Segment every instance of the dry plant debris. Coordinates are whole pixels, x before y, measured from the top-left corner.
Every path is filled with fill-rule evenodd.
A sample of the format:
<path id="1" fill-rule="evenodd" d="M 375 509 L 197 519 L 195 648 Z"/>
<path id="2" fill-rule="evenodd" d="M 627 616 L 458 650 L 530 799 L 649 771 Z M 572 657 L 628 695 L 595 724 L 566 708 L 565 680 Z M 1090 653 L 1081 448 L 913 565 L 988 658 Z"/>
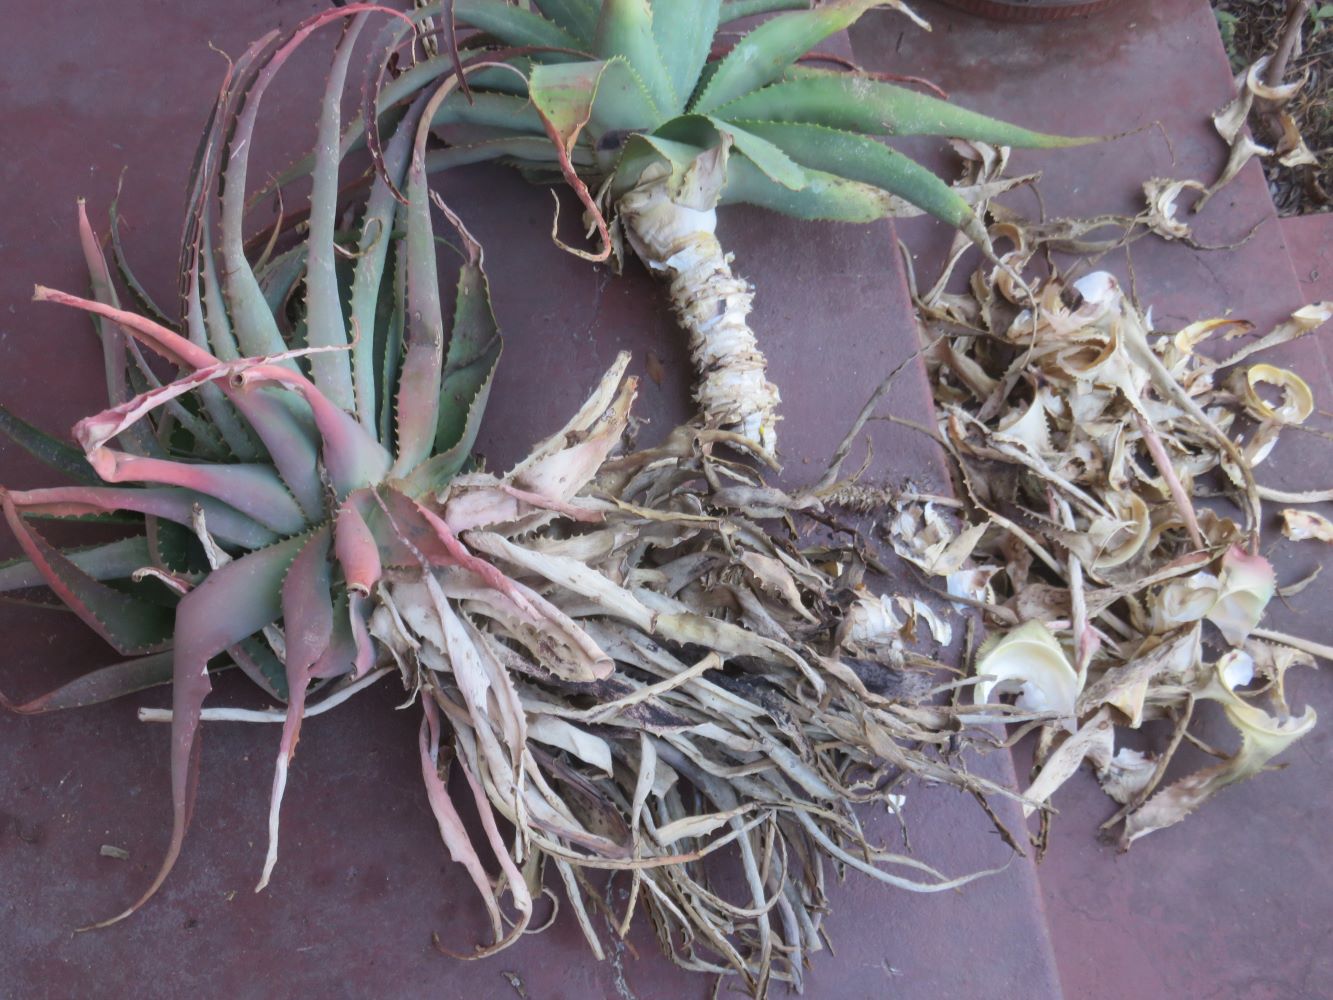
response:
<path id="1" fill-rule="evenodd" d="M 1007 238 L 1014 250 L 969 274 L 966 293 L 948 292 L 957 254 L 938 284 L 917 294 L 938 410 L 937 438 L 954 460 L 964 511 L 952 537 L 971 554 L 966 585 L 949 566 L 948 590 L 982 609 L 995 634 L 977 653 L 975 699 L 1015 692 L 1015 707 L 1047 716 L 1037 723 L 1037 764 L 1024 809 L 1040 810 L 1086 758 L 1119 808 L 1106 827 L 1118 826 L 1121 846 L 1179 821 L 1226 785 L 1258 773 L 1316 723 L 1313 709 L 1295 713 L 1285 701 L 1285 673 L 1333 650 L 1259 627 L 1277 585 L 1273 568 L 1258 550 L 1266 502 L 1296 505 L 1330 499 L 1329 491 L 1293 495 L 1263 487 L 1256 474 L 1283 429 L 1301 424 L 1315 411 L 1311 389 L 1296 373 L 1257 361 L 1264 350 L 1309 334 L 1333 316 L 1333 302 L 1305 306 L 1279 327 L 1235 350 L 1223 345 L 1252 330 L 1235 319 L 1207 319 L 1170 334 L 1159 333 L 1110 274 L 1019 278 L 1062 234 L 999 210 L 991 238 Z M 1240 749 L 1211 767 L 1164 786 L 1163 778 L 1202 701 L 1217 701 L 1240 736 Z M 1123 733 L 1156 719 L 1169 721 L 1173 735 L 1158 752 L 1148 755 L 1124 745 Z M 1288 538 L 1330 538 L 1325 519 L 1292 507 L 1284 512 Z M 966 183 L 1002 169 L 1004 151 L 973 148 Z M 910 522 L 892 535 L 900 549 L 917 536 Z M 1205 483 L 1219 500 L 1206 506 L 1195 501 Z M 1044 843 L 1049 813 L 1043 810 L 1038 844 Z"/>

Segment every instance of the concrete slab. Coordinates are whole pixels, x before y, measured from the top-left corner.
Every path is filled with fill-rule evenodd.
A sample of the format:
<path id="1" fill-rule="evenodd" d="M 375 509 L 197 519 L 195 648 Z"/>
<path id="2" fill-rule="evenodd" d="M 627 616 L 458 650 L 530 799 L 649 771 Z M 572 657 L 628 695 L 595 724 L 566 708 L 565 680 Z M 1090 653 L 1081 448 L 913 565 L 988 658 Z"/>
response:
<path id="1" fill-rule="evenodd" d="M 1288 255 L 1293 263 L 1302 292 L 1308 303 L 1333 299 L 1333 212 L 1314 215 L 1292 217 L 1281 219 L 1282 233 Z"/>

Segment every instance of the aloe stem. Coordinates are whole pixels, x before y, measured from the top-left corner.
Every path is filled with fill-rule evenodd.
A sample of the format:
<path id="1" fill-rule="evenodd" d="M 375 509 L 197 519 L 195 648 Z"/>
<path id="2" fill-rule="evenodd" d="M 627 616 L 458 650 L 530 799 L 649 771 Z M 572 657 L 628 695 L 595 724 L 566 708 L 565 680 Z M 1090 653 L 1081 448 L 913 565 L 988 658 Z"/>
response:
<path id="1" fill-rule="evenodd" d="M 747 281 L 733 274 L 728 256 L 715 236 L 716 211 L 690 209 L 671 200 L 665 176 L 645 182 L 625 195 L 619 203 L 620 217 L 632 246 L 648 268 L 668 277 L 671 303 L 679 323 L 689 336 L 689 347 L 697 378 L 694 396 L 705 424 L 733 429 L 766 453 L 775 451 L 778 390 L 767 378 L 767 361 L 748 322 L 753 293 Z"/>

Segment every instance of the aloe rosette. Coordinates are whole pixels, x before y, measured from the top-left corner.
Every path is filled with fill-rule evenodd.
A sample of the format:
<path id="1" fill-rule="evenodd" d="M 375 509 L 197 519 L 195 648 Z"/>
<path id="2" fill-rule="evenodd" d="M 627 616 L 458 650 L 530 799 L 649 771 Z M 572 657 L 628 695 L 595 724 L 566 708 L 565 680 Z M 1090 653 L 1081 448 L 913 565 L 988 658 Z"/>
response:
<path id="1" fill-rule="evenodd" d="M 581 198 L 599 241 L 595 251 L 574 250 L 594 260 L 607 260 L 624 238 L 650 271 L 669 279 L 673 311 L 687 334 L 697 375 L 695 396 L 704 421 L 736 430 L 765 451 L 775 448 L 778 390 L 767 378 L 767 362 L 748 322 L 753 290 L 737 274 L 716 235 L 717 207 L 740 202 L 803 218 L 860 223 L 927 212 L 960 229 L 989 252 L 987 232 L 968 204 L 981 193 L 953 187 L 880 140 L 892 136 L 939 135 L 1020 147 L 1054 147 L 1089 141 L 1048 135 L 988 118 L 858 69 L 826 67 L 839 61 L 816 47 L 878 5 L 895 9 L 922 23 L 900 0 L 833 0 L 815 5 L 787 0 L 542 0 L 521 7 L 502 0 L 454 0 L 452 4 L 425 6 L 413 16 L 458 39 L 458 29 L 476 29 L 449 52 L 421 62 L 385 86 L 377 106 L 391 108 L 414 92 L 432 89 L 440 74 L 465 71 L 468 84 L 440 103 L 432 122 L 451 143 L 431 156 L 434 167 L 501 159 L 537 176 L 562 175 Z M 738 31 L 735 21 L 780 11 L 757 26 Z"/>
<path id="2" fill-rule="evenodd" d="M 571 420 L 504 475 L 472 467 L 470 453 L 501 349 L 478 245 L 428 186 L 431 133 L 459 78 L 411 93 L 368 139 L 377 163 L 352 205 L 338 187 L 347 144 L 340 111 L 354 46 L 380 8 L 354 4 L 261 39 L 231 67 L 197 153 L 181 256 L 181 317 L 176 329 L 126 271 L 121 278 L 140 308 L 121 308 L 111 271 L 81 205 L 78 224 L 94 291 L 90 299 L 38 287 L 36 298 L 88 312 L 102 337 L 110 406 L 75 426 L 76 450 L 0 411 L 6 431 L 80 481 L 74 486 L 0 492 L 0 506 L 27 559 L 0 568 L 0 591 L 44 584 L 126 658 L 12 710 L 40 712 L 88 704 L 169 682 L 172 709 L 142 716 L 170 722 L 173 832 L 163 865 L 142 897 L 108 924 L 132 914 L 162 886 L 182 848 L 196 786 L 201 724 L 211 719 L 280 723 L 261 889 L 276 870 L 282 797 L 303 721 L 394 675 L 421 706 L 420 757 L 427 797 L 450 855 L 464 867 L 483 900 L 494 940 L 477 955 L 511 944 L 528 926 L 547 868 L 561 881 L 592 951 L 603 954 L 585 900 L 599 871 L 630 879 L 630 903 L 614 931 L 626 934 L 634 911 L 646 908 L 664 949 L 685 968 L 738 975 L 755 995 L 775 980 L 801 984 L 809 954 L 822 948 L 828 867 L 847 867 L 909 891 L 942 891 L 968 881 L 870 845 L 852 805 L 900 802 L 900 779 L 915 774 L 980 795 L 1005 793 L 938 755 L 958 738 L 955 711 L 923 702 L 931 683 L 907 668 L 930 665 L 869 617 L 859 550 L 800 545 L 760 527 L 760 518 L 797 517 L 820 502 L 767 488 L 752 468 L 714 454 L 738 435 L 713 426 L 683 426 L 657 447 L 621 452 L 635 390 L 622 355 Z M 298 238 L 244 238 L 247 166 L 262 98 L 278 70 L 313 31 L 331 22 L 342 25 L 318 119 L 308 222 Z M 63 553 L 41 536 L 36 518 L 133 517 L 137 532 L 115 542 Z M 216 669 L 240 669 L 284 708 L 255 711 L 205 705 Z M 459 255 L 452 304 L 441 294 L 433 204 L 451 226 Z M 445 783 L 456 766 L 480 816 L 480 833 L 465 827 Z M 743 882 L 744 902 L 714 885 L 713 855 L 729 851 Z M 383 59 L 377 48 L 368 90 L 376 93 Z M 176 370 L 162 382 L 148 355 Z"/>

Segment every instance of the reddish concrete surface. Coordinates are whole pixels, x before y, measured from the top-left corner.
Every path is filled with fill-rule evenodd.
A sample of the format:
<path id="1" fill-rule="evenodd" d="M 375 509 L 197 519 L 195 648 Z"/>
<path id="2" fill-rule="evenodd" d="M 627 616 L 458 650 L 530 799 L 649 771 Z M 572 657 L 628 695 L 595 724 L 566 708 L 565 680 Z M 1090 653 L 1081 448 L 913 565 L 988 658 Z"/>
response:
<path id="1" fill-rule="evenodd" d="M 0 997 L 517 997 L 501 972 L 516 972 L 533 1000 L 705 997 L 711 985 L 666 966 L 643 922 L 612 963 L 592 962 L 569 915 L 494 960 L 464 964 L 433 953 L 430 932 L 463 951 L 482 933 L 470 890 L 439 844 L 420 784 L 413 711 L 394 712 L 402 693 L 384 686 L 305 726 L 285 801 L 282 856 L 269 891 L 255 896 L 276 731 L 221 725 L 205 732 L 201 795 L 182 859 L 161 894 L 136 917 L 104 932 L 74 935 L 71 928 L 116 911 L 141 890 L 156 867 L 169 822 L 166 731 L 135 722 L 136 705 L 165 703 L 161 693 L 59 716 L 0 719 Z M 28 302 L 33 281 L 79 291 L 86 282 L 74 229 L 74 198 L 85 195 L 98 226 L 124 166 L 128 250 L 149 290 L 170 303 L 185 173 L 223 64 L 207 42 L 236 55 L 251 38 L 320 8 L 313 0 L 277 4 L 252 0 L 186 6 L 151 0 L 51 5 L 43 16 L 14 24 L 0 74 L 0 113 L 8 138 L 0 179 L 8 197 L 0 231 L 0 400 L 46 428 L 62 431 L 101 400 L 98 353 L 81 316 Z M 668 377 L 641 390 L 649 439 L 687 410 L 685 356 L 655 287 L 637 267 L 618 279 L 561 253 L 548 244 L 550 196 L 503 172 L 473 171 L 441 182 L 441 190 L 483 241 L 507 346 L 480 447 L 499 466 L 565 419 L 620 348 L 632 348 L 640 374 L 649 347 L 660 355 Z M 740 268 L 761 286 L 755 314 L 786 397 L 783 448 L 789 482 L 811 478 L 880 378 L 915 350 L 914 332 L 890 227 L 799 227 L 737 210 L 721 222 Z M 806 990 L 814 998 L 1056 997 L 1059 993 L 1031 865 L 1020 862 L 964 891 L 915 898 L 857 881 L 836 892 L 828 926 L 839 956 L 817 958 Z M 30 696 L 112 656 L 68 616 L 0 604 L 6 651 L 0 681 L 13 696 Z M 1002 864 L 1008 855 L 972 802 L 947 791 L 914 791 L 906 810 L 921 857 L 956 873 Z M 274 134 L 303 143 L 327 50 L 315 45 L 284 72 L 268 101 Z M 938 455 L 925 439 L 875 424 L 876 476 L 938 490 L 948 483 Z M 923 373 L 909 367 L 888 404 L 897 413 L 922 419 L 931 405 Z M 53 477 L 8 444 L 0 444 L 3 483 L 30 487 Z M 996 754 L 977 770 L 1012 782 L 1009 760 Z M 128 862 L 98 855 L 104 843 L 129 850 Z M 222 684 L 217 702 L 244 697 L 235 685 Z M 0 559 L 16 551 L 5 536 Z"/>
<path id="2" fill-rule="evenodd" d="M 1308 303 L 1333 299 L 1333 212 L 1281 219 L 1282 234 L 1288 255 L 1293 263 L 1302 293 Z"/>
<path id="3" fill-rule="evenodd" d="M 1071 1000 L 1109 1000 L 1131 996 L 1207 998 L 1211 1000 L 1308 1000 L 1333 994 L 1333 879 L 1325 857 L 1333 810 L 1328 781 L 1333 755 L 1327 720 L 1333 717 L 1333 675 L 1306 671 L 1292 679 L 1293 705 L 1314 704 L 1324 717 L 1316 731 L 1288 755 L 1288 769 L 1227 790 L 1184 824 L 1146 837 L 1124 856 L 1095 841 L 1096 826 L 1113 811 L 1089 774 L 1083 774 L 1054 798 L 1059 811 L 1050 852 L 1039 870 L 1064 993 Z M 928 36 L 886 13 L 873 13 L 851 33 L 858 57 L 873 68 L 929 77 L 966 105 L 1056 132 L 1132 129 L 1160 119 L 1175 152 L 1153 131 L 1085 149 L 1016 155 L 1015 170 L 1042 169 L 1041 196 L 1049 217 L 1138 211 L 1140 183 L 1153 176 L 1214 178 L 1226 155 L 1206 116 L 1229 99 L 1229 73 L 1208 5 L 1202 0 L 1125 0 L 1105 15 L 1053 25 L 995 25 L 927 1 L 914 5 L 935 27 Z M 1259 224 L 1253 238 L 1238 250 L 1205 252 L 1152 239 L 1132 245 L 1134 287 L 1163 330 L 1229 311 L 1257 322 L 1260 332 L 1303 303 L 1313 282 L 1297 282 L 1325 266 L 1302 254 L 1294 271 L 1283 241 L 1296 238 L 1276 220 L 1258 165 L 1253 163 L 1193 221 L 1202 243 L 1231 243 Z M 1333 480 L 1333 448 L 1328 439 L 1297 432 L 1260 468 L 1259 481 L 1282 489 L 1327 488 Z M 1333 639 L 1328 573 L 1270 616 L 1276 626 L 1328 643 Z M 1274 363 L 1296 367 L 1311 385 L 1321 409 L 1333 408 L 1326 353 L 1332 334 L 1326 331 L 1274 353 Z M 1324 559 L 1323 547 L 1271 537 L 1265 545 L 1283 583 L 1300 579 Z M 932 281 L 948 237 L 937 225 L 914 221 L 898 225 L 919 269 Z M 1131 279 L 1123 251 L 1099 264 Z M 1012 204 L 1037 211 L 1031 194 L 1014 194 Z M 1223 725 L 1205 732 L 1234 747 Z"/>

